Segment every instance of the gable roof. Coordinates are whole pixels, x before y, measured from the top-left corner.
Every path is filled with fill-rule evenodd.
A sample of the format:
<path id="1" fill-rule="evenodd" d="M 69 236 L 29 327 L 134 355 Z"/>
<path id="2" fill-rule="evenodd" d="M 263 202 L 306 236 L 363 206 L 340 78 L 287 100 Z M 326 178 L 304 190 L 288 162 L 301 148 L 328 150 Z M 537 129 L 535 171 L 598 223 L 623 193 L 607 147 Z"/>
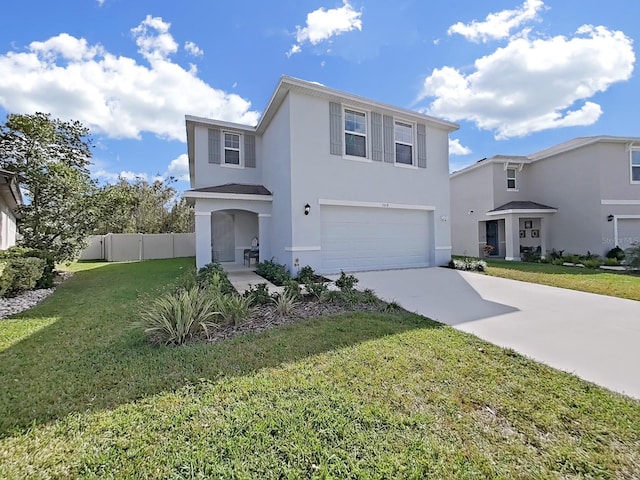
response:
<path id="1" fill-rule="evenodd" d="M 219 193 L 225 193 L 247 195 L 271 195 L 271 192 L 267 188 L 262 185 L 231 183 L 220 185 L 200 188 L 189 190 L 192 192 Z"/>
<path id="2" fill-rule="evenodd" d="M 189 115 L 185 116 L 190 177 L 191 184 L 194 185 L 195 175 L 193 166 L 194 158 L 194 129 L 196 124 L 208 126 L 215 126 L 254 133 L 260 135 L 264 133 L 271 121 L 275 116 L 280 106 L 290 91 L 301 93 L 307 95 L 326 99 L 338 103 L 348 103 L 354 107 L 369 109 L 372 107 L 392 115 L 396 114 L 451 132 L 459 129 L 459 125 L 411 110 L 376 101 L 352 94 L 330 88 L 316 82 L 311 82 L 284 75 L 280 79 L 257 125 L 252 126 Z"/>
<path id="3" fill-rule="evenodd" d="M 489 212 L 500 212 L 510 210 L 556 210 L 555 208 L 535 202 L 529 201 L 511 201 L 492 210 Z"/>
<path id="4" fill-rule="evenodd" d="M 502 163 L 509 162 L 526 164 L 545 159 L 560 154 L 600 142 L 607 143 L 640 144 L 640 137 L 621 137 L 600 135 L 602 136 L 578 137 L 570 140 L 539 151 L 526 156 L 516 156 L 496 155 L 490 158 L 482 159 L 473 164 L 455 172 L 451 173 L 450 178 L 453 178 L 459 175 L 491 163 Z"/>
<path id="5" fill-rule="evenodd" d="M 22 195 L 17 182 L 16 174 L 12 172 L 2 169 L 0 169 L 0 196 L 14 213 L 18 208 L 24 204 Z"/>

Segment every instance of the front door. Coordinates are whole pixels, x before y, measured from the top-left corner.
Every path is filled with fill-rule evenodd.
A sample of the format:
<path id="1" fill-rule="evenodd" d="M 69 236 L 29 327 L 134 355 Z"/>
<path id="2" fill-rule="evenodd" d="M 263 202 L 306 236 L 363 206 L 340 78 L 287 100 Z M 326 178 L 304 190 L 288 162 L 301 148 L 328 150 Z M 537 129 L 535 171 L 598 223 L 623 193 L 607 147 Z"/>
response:
<path id="1" fill-rule="evenodd" d="M 490 254 L 492 256 L 499 256 L 499 236 L 498 221 L 486 221 L 486 244 L 494 247 Z"/>
<path id="2" fill-rule="evenodd" d="M 235 224 L 233 215 L 225 212 L 213 212 L 212 217 L 212 258 L 214 262 L 235 262 Z"/>

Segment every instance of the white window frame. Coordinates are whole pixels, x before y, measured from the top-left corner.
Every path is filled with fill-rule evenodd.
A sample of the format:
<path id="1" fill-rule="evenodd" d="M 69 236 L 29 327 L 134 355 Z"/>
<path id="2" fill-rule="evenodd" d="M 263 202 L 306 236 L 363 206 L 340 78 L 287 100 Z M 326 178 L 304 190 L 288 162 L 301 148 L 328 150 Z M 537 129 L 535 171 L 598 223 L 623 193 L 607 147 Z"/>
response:
<path id="1" fill-rule="evenodd" d="M 518 169 L 514 167 L 508 167 L 505 169 L 506 173 L 506 187 L 508 191 L 518 191 L 517 186 L 517 171 Z M 512 171 L 514 175 L 513 174 L 513 178 L 509 178 L 509 172 Z M 513 187 L 509 186 L 509 180 L 513 180 Z"/>
<path id="2" fill-rule="evenodd" d="M 342 136 L 344 145 L 343 152 L 343 157 L 348 159 L 360 161 L 370 162 L 370 147 L 369 143 L 370 121 L 370 112 L 347 105 L 343 105 Z M 365 155 L 362 156 L 347 154 L 347 146 L 346 135 L 348 134 L 364 137 L 365 145 Z M 346 129 L 346 115 L 347 111 L 361 115 L 364 115 L 365 125 L 365 133 L 357 132 Z"/>
<path id="3" fill-rule="evenodd" d="M 222 152 L 221 165 L 225 167 L 232 168 L 244 168 L 243 136 L 240 132 L 226 131 L 222 131 L 222 143 L 221 141 Z M 239 164 L 229 163 L 226 162 L 226 150 L 233 151 L 238 151 L 239 160 Z M 226 135 L 234 135 L 238 137 L 238 147 L 237 149 L 230 147 L 226 147 Z"/>
<path id="4" fill-rule="evenodd" d="M 629 149 L 629 151 L 630 179 L 630 183 L 633 184 L 640 184 L 640 180 L 634 180 L 633 172 L 635 168 L 636 169 L 640 171 L 640 163 L 634 165 L 633 160 L 634 152 L 637 152 L 638 157 L 640 157 L 640 147 L 633 147 Z"/>
<path id="5" fill-rule="evenodd" d="M 401 167 L 416 167 L 416 147 L 417 143 L 416 138 L 416 124 L 412 122 L 408 121 L 402 119 L 394 118 L 393 126 L 393 130 L 394 140 L 393 144 L 394 164 Z M 397 160 L 397 152 L 396 145 L 398 144 L 407 145 L 411 146 L 411 162 L 410 164 L 399 162 Z M 411 135 L 412 139 L 410 143 L 403 141 L 398 140 L 396 137 L 396 126 L 399 124 L 411 127 Z"/>

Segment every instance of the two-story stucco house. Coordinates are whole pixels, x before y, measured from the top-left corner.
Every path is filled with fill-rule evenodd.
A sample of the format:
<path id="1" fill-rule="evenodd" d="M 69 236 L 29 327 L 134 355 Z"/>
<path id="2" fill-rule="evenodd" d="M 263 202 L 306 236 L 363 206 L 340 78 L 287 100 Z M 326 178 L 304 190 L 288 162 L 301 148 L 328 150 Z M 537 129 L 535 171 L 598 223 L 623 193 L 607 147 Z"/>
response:
<path id="1" fill-rule="evenodd" d="M 451 255 L 449 218 L 448 135 L 459 127 L 455 124 L 287 76 L 281 78 L 257 126 L 240 125 L 217 120 L 187 116 L 186 122 L 191 189 L 184 194 L 195 204 L 196 262 L 199 267 L 212 261 L 243 263 L 243 251 L 258 243 L 260 260 L 272 259 L 288 266 L 293 273 L 306 264 L 321 273 L 440 265 L 447 263 Z"/>
<path id="2" fill-rule="evenodd" d="M 493 247 L 490 255 L 519 261 L 522 252 L 529 251 L 544 256 L 553 249 L 563 250 L 567 253 L 604 255 L 616 245 L 624 249 L 634 242 L 640 242 L 640 138 L 597 136 L 574 139 L 528 156 L 496 156 L 482 160 L 451 175 L 452 242 L 453 254 L 483 256 L 485 245 Z"/>

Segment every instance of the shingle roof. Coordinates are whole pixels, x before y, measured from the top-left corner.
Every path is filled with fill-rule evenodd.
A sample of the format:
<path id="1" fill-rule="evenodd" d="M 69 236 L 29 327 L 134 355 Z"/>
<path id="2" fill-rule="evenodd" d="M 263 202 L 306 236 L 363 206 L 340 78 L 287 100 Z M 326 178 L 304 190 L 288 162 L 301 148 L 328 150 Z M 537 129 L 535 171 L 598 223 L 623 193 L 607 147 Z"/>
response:
<path id="1" fill-rule="evenodd" d="M 490 211 L 493 212 L 509 210 L 545 210 L 543 209 L 555 210 L 555 207 L 552 207 L 534 202 L 530 201 L 512 201 L 498 207 Z"/>
<path id="2" fill-rule="evenodd" d="M 241 194 L 258 195 L 265 195 L 269 196 L 272 195 L 270 191 L 262 185 L 246 184 L 230 183 L 228 184 L 199 188 L 190 191 L 196 192 L 219 193 Z"/>

